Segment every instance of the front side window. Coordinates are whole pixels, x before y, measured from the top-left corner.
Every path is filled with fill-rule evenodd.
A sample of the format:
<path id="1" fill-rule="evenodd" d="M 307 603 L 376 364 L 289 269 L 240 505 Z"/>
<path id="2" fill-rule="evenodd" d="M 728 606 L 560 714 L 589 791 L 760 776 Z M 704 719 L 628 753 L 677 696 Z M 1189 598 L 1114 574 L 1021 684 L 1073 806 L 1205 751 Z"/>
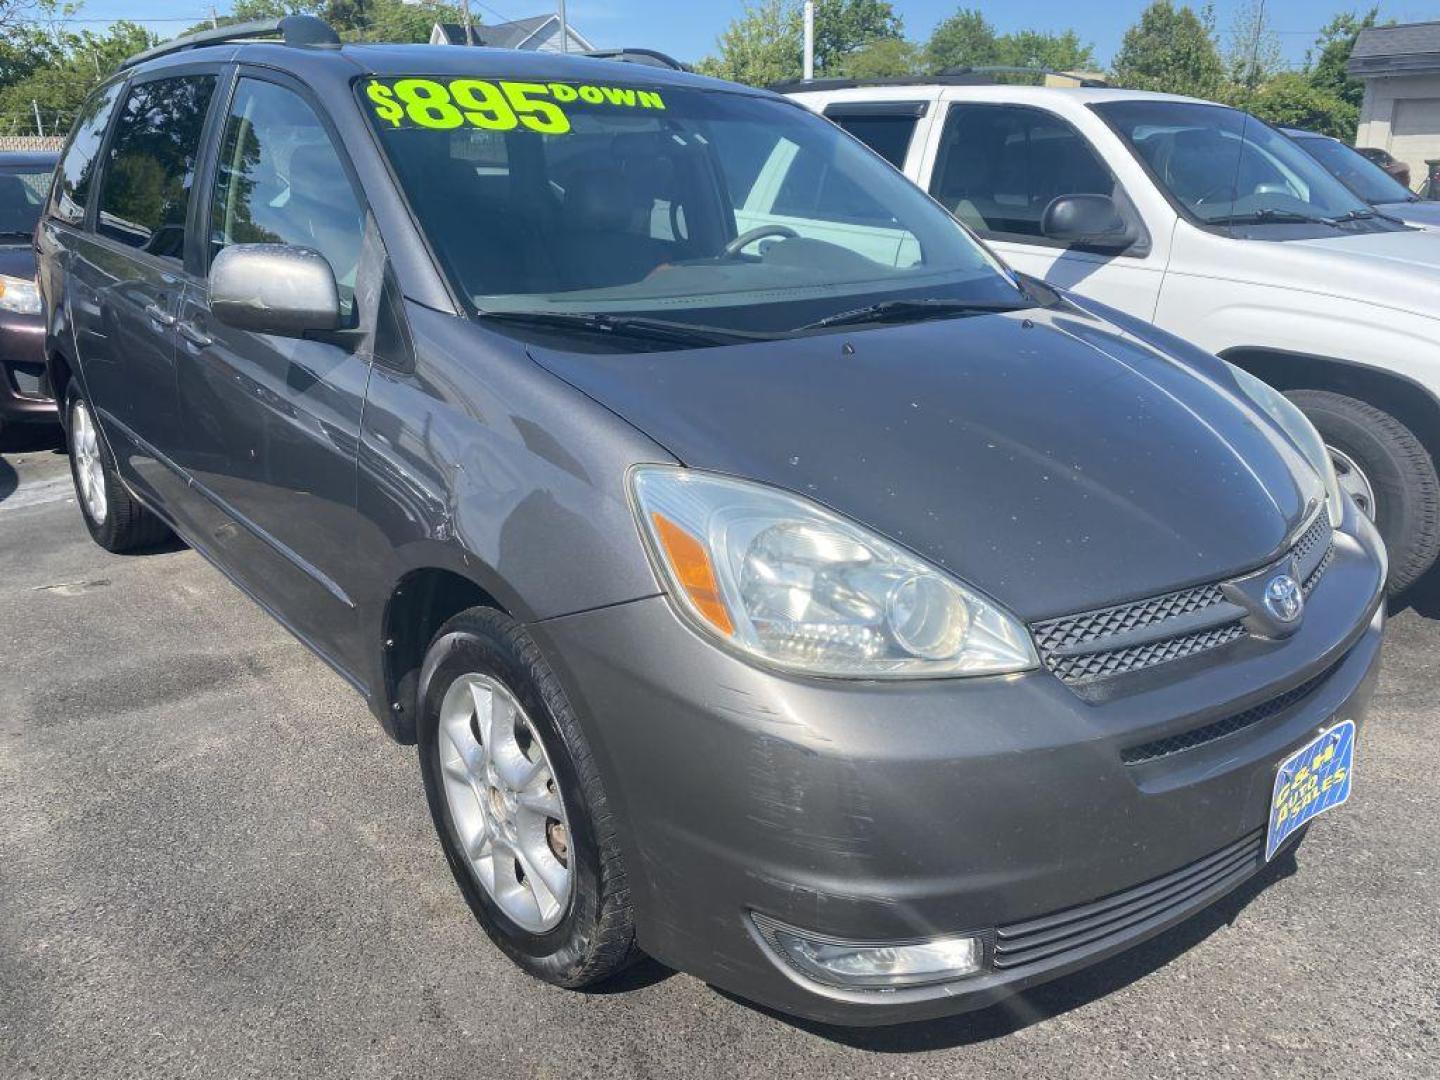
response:
<path id="1" fill-rule="evenodd" d="M 59 165 L 52 212 L 59 219 L 73 225 L 82 223 L 99 152 L 109 120 L 123 84 L 117 83 L 92 96 L 75 125 L 74 133 Z"/>
<path id="2" fill-rule="evenodd" d="M 680 87 L 517 83 L 476 77 L 362 79 L 356 86 L 358 104 L 369 115 L 415 214 L 458 289 L 482 312 L 622 313 L 768 332 L 788 332 L 828 316 L 892 298 L 930 298 L 1024 305 L 1026 298 L 1010 273 L 904 178 L 834 126 L 798 106 L 745 93 Z"/>
<path id="3" fill-rule="evenodd" d="M 115 127 L 101 188 L 97 232 L 154 255 L 177 259 L 183 258 L 186 222 L 203 128 L 216 80 L 212 75 L 195 75 L 153 80 L 133 86 L 123 105 Z"/>
<path id="4" fill-rule="evenodd" d="M 1093 106 L 1144 163 L 1164 191 L 1200 224 L 1217 226 L 1309 223 L 1324 225 L 1348 215 L 1369 213 L 1369 208 L 1290 139 L 1247 113 L 1219 105 L 1136 99 Z"/>
<path id="5" fill-rule="evenodd" d="M 32 165 L 0 165 L 0 242 L 31 238 L 42 210 L 53 173 L 53 165 L 37 163 Z"/>
<path id="6" fill-rule="evenodd" d="M 212 254 L 232 244 L 278 243 L 310 248 L 326 258 L 334 272 L 344 312 L 352 305 L 366 217 L 328 132 L 308 104 L 293 91 L 266 81 L 242 78 L 238 84 L 225 122 L 212 202 L 210 243 Z"/>
<path id="7" fill-rule="evenodd" d="M 1065 195 L 1094 194 L 1120 199 L 1118 183 L 1082 135 L 1068 122 L 1044 110 L 1024 106 L 952 105 L 947 118 L 930 190 L 938 201 L 983 237 L 1031 242 L 1044 239 L 1041 219 L 1052 200 Z"/>
<path id="8" fill-rule="evenodd" d="M 1372 161 L 1338 140 L 1320 136 L 1305 136 L 1296 139 L 1297 143 L 1326 169 L 1359 197 L 1372 204 L 1398 203 L 1410 201 L 1414 198 L 1411 192 Z"/>

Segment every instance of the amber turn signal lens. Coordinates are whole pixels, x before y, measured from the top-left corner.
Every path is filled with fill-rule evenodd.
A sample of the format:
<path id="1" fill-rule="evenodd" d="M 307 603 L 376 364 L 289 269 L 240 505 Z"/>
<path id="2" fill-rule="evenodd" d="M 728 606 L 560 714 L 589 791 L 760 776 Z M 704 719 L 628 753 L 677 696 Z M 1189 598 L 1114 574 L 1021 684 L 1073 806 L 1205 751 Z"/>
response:
<path id="1" fill-rule="evenodd" d="M 727 636 L 733 636 L 734 626 L 720 593 L 714 571 L 705 548 L 697 538 L 658 512 L 652 512 L 651 517 L 656 533 L 676 580 L 680 583 L 697 612 L 715 628 Z"/>

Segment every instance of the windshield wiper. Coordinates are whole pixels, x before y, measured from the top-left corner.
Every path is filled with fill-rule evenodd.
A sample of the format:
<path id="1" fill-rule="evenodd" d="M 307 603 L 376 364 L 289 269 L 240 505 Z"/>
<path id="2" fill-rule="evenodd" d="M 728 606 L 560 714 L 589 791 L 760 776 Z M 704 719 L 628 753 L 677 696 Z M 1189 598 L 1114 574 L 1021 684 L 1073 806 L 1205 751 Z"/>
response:
<path id="1" fill-rule="evenodd" d="M 483 319 L 566 329 L 574 329 L 601 334 L 668 342 L 682 345 L 701 346 L 731 344 L 774 339 L 774 335 L 640 317 L 597 313 L 580 313 L 545 311 L 484 311 L 479 313 Z"/>
<path id="2" fill-rule="evenodd" d="M 1373 209 L 1354 209 L 1336 218 L 1330 219 L 1331 223 L 1341 224 L 1354 221 L 1365 220 L 1372 219 L 1380 215 Z"/>
<path id="3" fill-rule="evenodd" d="M 1206 220 L 1206 225 L 1230 225 L 1284 223 L 1318 224 L 1333 226 L 1341 219 L 1329 218 L 1281 209 L 1265 208 L 1242 214 L 1233 214 Z"/>
<path id="4" fill-rule="evenodd" d="M 801 331 L 848 325 L 1000 313 L 1023 310 L 1037 305 L 1011 302 L 966 301 L 934 298 L 913 300 L 890 300 L 835 314 L 797 328 Z"/>

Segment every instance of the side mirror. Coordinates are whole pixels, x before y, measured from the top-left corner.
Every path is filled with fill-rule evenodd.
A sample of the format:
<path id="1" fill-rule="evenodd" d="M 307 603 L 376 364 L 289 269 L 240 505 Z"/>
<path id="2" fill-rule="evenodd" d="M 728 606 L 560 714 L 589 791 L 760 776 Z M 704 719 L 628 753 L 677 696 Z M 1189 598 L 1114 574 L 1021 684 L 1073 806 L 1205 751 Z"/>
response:
<path id="1" fill-rule="evenodd" d="M 1109 251 L 1120 251 L 1132 245 L 1136 238 L 1133 230 L 1126 222 L 1111 196 L 1094 194 L 1074 194 L 1057 197 L 1048 204 L 1041 218 L 1041 229 L 1044 236 L 1067 244 Z"/>
<path id="2" fill-rule="evenodd" d="M 226 247 L 215 257 L 210 270 L 210 308 L 215 319 L 228 326 L 250 332 L 298 338 L 309 332 L 330 332 L 340 328 L 341 319 L 339 295 L 333 271 L 325 257 L 307 248 L 278 244 L 243 244 Z"/>

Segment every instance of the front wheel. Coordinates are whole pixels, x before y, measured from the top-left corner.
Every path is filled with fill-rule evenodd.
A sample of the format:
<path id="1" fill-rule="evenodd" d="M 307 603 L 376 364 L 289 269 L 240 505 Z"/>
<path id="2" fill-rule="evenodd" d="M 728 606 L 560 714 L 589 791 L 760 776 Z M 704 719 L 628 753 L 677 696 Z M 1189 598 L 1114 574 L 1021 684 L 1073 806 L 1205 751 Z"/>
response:
<path id="1" fill-rule="evenodd" d="M 495 943 L 519 966 L 546 982 L 579 988 L 612 976 L 637 957 L 629 893 L 608 802 L 587 743 L 561 687 L 524 628 L 500 612 L 477 607 L 454 618 L 442 628 L 430 648 L 423 667 L 419 754 L 428 802 L 447 860 L 473 913 Z"/>
<path id="2" fill-rule="evenodd" d="M 1374 522 L 1387 547 L 1390 563 L 1388 592 L 1395 596 L 1421 577 L 1440 555 L 1440 484 L 1431 455 L 1411 430 L 1389 413 L 1360 400 L 1329 391 L 1299 390 L 1286 393 L 1314 424 L 1330 452 L 1340 486 L 1349 494 L 1358 509 Z"/>

